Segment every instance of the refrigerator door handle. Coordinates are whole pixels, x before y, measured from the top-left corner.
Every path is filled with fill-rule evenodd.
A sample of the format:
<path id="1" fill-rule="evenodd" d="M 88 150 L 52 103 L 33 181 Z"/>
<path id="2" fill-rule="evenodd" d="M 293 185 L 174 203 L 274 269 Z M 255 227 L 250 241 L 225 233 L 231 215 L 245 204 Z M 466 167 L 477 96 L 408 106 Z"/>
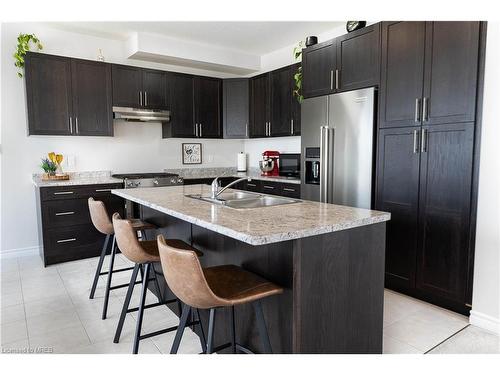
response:
<path id="1" fill-rule="evenodd" d="M 325 160 L 324 153 L 325 149 L 324 144 L 324 131 L 326 127 L 321 125 L 320 130 L 320 197 L 319 201 L 324 203 L 324 193 L 325 177 L 323 173 Z"/>
<path id="2" fill-rule="evenodd" d="M 320 202 L 327 203 L 329 202 L 330 190 L 331 186 L 330 185 L 329 177 L 330 165 L 330 130 L 334 130 L 326 126 L 322 126 L 320 136 L 320 145 L 321 149 L 320 158 L 320 166 L 321 170 L 320 181 Z"/>

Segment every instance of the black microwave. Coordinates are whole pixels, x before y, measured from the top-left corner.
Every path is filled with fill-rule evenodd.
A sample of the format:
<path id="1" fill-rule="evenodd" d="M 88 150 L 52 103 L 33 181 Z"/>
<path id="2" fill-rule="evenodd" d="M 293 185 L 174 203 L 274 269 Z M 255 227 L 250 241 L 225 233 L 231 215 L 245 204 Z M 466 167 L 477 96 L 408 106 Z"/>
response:
<path id="1" fill-rule="evenodd" d="M 289 177 L 300 178 L 300 174 L 301 154 L 299 153 L 282 153 L 279 157 L 279 175 Z"/>

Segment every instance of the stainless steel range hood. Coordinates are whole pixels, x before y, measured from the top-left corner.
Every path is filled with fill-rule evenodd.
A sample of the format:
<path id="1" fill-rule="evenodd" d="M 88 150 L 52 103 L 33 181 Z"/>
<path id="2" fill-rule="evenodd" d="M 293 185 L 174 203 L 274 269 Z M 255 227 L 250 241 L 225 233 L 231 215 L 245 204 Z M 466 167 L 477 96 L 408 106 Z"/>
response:
<path id="1" fill-rule="evenodd" d="M 134 122 L 162 122 L 162 123 L 170 121 L 170 111 L 166 110 L 140 109 L 136 108 L 124 107 L 113 107 L 114 118 Z"/>

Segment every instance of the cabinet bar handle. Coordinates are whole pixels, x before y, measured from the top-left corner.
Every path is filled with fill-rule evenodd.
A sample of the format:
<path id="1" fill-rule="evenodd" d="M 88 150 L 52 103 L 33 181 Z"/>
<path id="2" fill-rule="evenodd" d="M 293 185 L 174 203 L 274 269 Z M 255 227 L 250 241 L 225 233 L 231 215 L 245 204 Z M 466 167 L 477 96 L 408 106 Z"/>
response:
<path id="1" fill-rule="evenodd" d="M 55 192 L 52 194 L 57 195 L 67 195 L 75 193 L 72 191 L 64 191 L 62 192 Z"/>
<path id="2" fill-rule="evenodd" d="M 421 152 L 427 152 L 427 148 L 426 143 L 427 142 L 426 137 L 427 131 L 426 129 L 422 129 L 421 146 Z"/>
<path id="3" fill-rule="evenodd" d="M 262 186 L 267 189 L 275 189 L 275 187 L 267 185 Z"/>
<path id="4" fill-rule="evenodd" d="M 147 103 L 147 91 L 145 91 L 144 94 L 145 106 L 149 105 Z"/>
<path id="5" fill-rule="evenodd" d="M 68 238 L 70 239 L 57 240 L 57 243 L 59 243 L 72 242 L 78 240 L 75 238 Z"/>
<path id="6" fill-rule="evenodd" d="M 269 136 L 271 136 L 272 128 L 272 124 L 273 123 L 269 122 Z"/>
<path id="7" fill-rule="evenodd" d="M 248 137 L 248 123 L 246 123 L 245 126 L 245 136 Z"/>
<path id="8" fill-rule="evenodd" d="M 71 215 L 75 213 L 74 211 L 70 211 L 66 212 L 63 212 L 55 213 L 55 216 L 60 216 Z"/>
<path id="9" fill-rule="evenodd" d="M 291 122 L 291 135 L 295 134 L 294 133 L 294 121 L 292 117 Z"/>
<path id="10" fill-rule="evenodd" d="M 330 89 L 333 90 L 333 85 L 334 73 L 332 69 L 330 72 Z"/>
<path id="11" fill-rule="evenodd" d="M 256 184 L 247 183 L 247 186 L 254 187 L 256 187 Z"/>
<path id="12" fill-rule="evenodd" d="M 78 117 L 75 117 L 75 122 L 76 134 L 79 134 L 79 128 L 78 121 Z"/>
<path id="13" fill-rule="evenodd" d="M 415 101 L 415 111 L 414 122 L 418 123 L 420 120 L 420 115 L 419 117 L 420 109 L 420 98 L 416 98 Z"/>
<path id="14" fill-rule="evenodd" d="M 109 192 L 113 189 L 96 189 L 95 192 Z"/>
<path id="15" fill-rule="evenodd" d="M 73 134 L 73 129 L 72 118 L 70 115 L 69 120 L 69 124 L 70 134 Z"/>
<path id="16" fill-rule="evenodd" d="M 142 105 L 142 91 L 139 91 L 139 103 L 141 107 Z"/>
<path id="17" fill-rule="evenodd" d="M 425 97 L 423 99 L 423 105 L 422 114 L 423 120 L 424 122 L 428 121 L 428 107 L 427 103 L 428 99 L 429 98 Z"/>
<path id="18" fill-rule="evenodd" d="M 335 87 L 338 91 L 339 87 L 339 71 L 337 68 L 335 71 Z"/>
<path id="19" fill-rule="evenodd" d="M 414 130 L 413 135 L 413 154 L 418 153 L 418 140 L 417 142 L 418 134 L 418 130 Z"/>
<path id="20" fill-rule="evenodd" d="M 202 137 L 202 123 L 199 123 L 199 137 Z"/>
<path id="21" fill-rule="evenodd" d="M 290 188 L 288 188 L 284 187 L 283 190 L 285 191 L 294 192 L 297 190 Z"/>

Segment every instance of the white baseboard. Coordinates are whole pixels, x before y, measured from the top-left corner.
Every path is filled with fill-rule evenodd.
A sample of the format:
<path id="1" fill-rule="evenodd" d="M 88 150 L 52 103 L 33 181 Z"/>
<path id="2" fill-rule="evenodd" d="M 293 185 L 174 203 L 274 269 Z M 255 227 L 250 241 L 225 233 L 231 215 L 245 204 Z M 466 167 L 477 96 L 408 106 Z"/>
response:
<path id="1" fill-rule="evenodd" d="M 21 248 L 1 250 L 0 255 L 1 259 L 6 259 L 19 257 L 26 256 L 38 255 L 39 253 L 39 246 L 35 246 L 31 247 Z"/>
<path id="2" fill-rule="evenodd" d="M 500 319 L 495 318 L 485 314 L 472 310 L 470 312 L 470 316 L 469 320 L 470 324 L 494 333 L 498 335 L 500 334 Z"/>

